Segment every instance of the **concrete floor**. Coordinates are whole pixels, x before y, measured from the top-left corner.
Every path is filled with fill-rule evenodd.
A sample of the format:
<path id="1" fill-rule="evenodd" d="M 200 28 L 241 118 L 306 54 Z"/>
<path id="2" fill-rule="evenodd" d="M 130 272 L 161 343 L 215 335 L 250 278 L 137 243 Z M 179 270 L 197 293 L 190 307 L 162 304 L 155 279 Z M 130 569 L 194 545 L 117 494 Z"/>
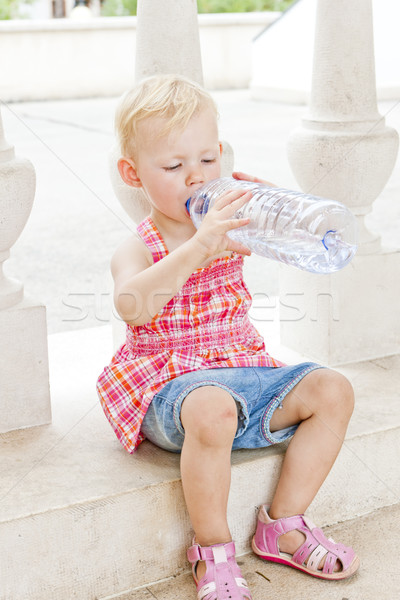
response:
<path id="1" fill-rule="evenodd" d="M 252 554 L 240 557 L 238 562 L 252 592 L 253 600 L 310 600 L 314 599 L 327 600 L 394 600 L 399 598 L 399 582 L 400 572 L 396 560 L 398 552 L 398 541 L 400 537 L 400 505 L 376 511 L 373 516 L 367 516 L 326 528 L 325 532 L 336 541 L 351 544 L 361 559 L 360 569 L 352 578 L 339 582 L 329 582 L 316 579 L 285 566 L 265 562 Z M 175 578 L 118 597 L 118 600 L 190 600 L 196 598 L 195 588 L 190 574 L 186 573 Z"/>

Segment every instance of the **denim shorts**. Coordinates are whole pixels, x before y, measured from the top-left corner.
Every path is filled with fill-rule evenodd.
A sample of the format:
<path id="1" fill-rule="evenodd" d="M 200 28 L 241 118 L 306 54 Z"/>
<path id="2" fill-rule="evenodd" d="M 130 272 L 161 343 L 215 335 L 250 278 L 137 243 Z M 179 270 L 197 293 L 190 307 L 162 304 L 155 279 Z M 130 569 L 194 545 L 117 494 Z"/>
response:
<path id="1" fill-rule="evenodd" d="M 187 395 L 195 389 L 204 386 L 217 386 L 229 392 L 238 405 L 238 425 L 232 449 L 265 447 L 285 441 L 293 435 L 298 425 L 270 433 L 270 420 L 275 410 L 281 406 L 285 397 L 305 375 L 316 369 L 322 368 L 319 364 L 307 362 L 293 366 L 273 367 L 245 367 L 219 368 L 189 372 L 170 381 L 154 397 L 146 413 L 141 430 L 145 437 L 157 446 L 172 452 L 181 452 L 185 434 L 180 418 L 182 404 Z"/>

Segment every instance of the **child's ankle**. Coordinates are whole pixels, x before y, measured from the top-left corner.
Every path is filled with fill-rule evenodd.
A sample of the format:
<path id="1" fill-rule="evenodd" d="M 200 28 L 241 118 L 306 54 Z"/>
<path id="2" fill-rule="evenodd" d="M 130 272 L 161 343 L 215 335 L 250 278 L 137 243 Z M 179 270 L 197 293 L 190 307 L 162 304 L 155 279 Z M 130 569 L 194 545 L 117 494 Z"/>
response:
<path id="1" fill-rule="evenodd" d="M 197 583 L 203 578 L 206 572 L 206 565 L 205 561 L 199 561 L 196 566 L 194 571 L 195 579 Z"/>

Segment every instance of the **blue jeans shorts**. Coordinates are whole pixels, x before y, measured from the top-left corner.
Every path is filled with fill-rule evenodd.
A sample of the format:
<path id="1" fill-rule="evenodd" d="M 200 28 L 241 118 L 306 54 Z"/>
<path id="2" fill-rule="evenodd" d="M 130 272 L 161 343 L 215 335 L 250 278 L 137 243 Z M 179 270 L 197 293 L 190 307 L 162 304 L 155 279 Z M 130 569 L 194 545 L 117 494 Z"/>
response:
<path id="1" fill-rule="evenodd" d="M 270 433 L 270 420 L 275 410 L 281 406 L 285 397 L 305 375 L 322 366 L 315 363 L 302 363 L 294 366 L 274 367 L 258 367 L 220 368 L 190 372 L 176 378 L 167 383 L 153 399 L 144 418 L 141 430 L 145 437 L 157 446 L 172 452 L 181 452 L 185 434 L 180 418 L 182 404 L 187 395 L 195 389 L 204 386 L 217 386 L 229 392 L 238 405 L 238 425 L 232 449 L 265 447 L 282 442 L 293 436 L 298 425 Z"/>

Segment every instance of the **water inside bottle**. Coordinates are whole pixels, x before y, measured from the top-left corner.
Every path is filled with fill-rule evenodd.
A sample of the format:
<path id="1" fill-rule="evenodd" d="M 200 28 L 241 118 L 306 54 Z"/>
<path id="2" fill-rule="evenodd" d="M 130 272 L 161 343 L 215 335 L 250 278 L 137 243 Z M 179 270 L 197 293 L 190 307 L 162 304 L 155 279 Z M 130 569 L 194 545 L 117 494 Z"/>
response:
<path id="1" fill-rule="evenodd" d="M 247 237 L 238 229 L 230 232 L 231 237 L 243 243 L 253 252 L 287 264 L 291 264 L 301 269 L 322 274 L 330 273 L 343 268 L 353 257 L 356 251 L 356 245 L 344 241 L 336 232 L 332 235 L 331 231 L 327 232 L 321 239 L 311 238 L 302 231 L 293 232 L 289 244 L 286 236 L 274 237 L 256 236 Z"/>

